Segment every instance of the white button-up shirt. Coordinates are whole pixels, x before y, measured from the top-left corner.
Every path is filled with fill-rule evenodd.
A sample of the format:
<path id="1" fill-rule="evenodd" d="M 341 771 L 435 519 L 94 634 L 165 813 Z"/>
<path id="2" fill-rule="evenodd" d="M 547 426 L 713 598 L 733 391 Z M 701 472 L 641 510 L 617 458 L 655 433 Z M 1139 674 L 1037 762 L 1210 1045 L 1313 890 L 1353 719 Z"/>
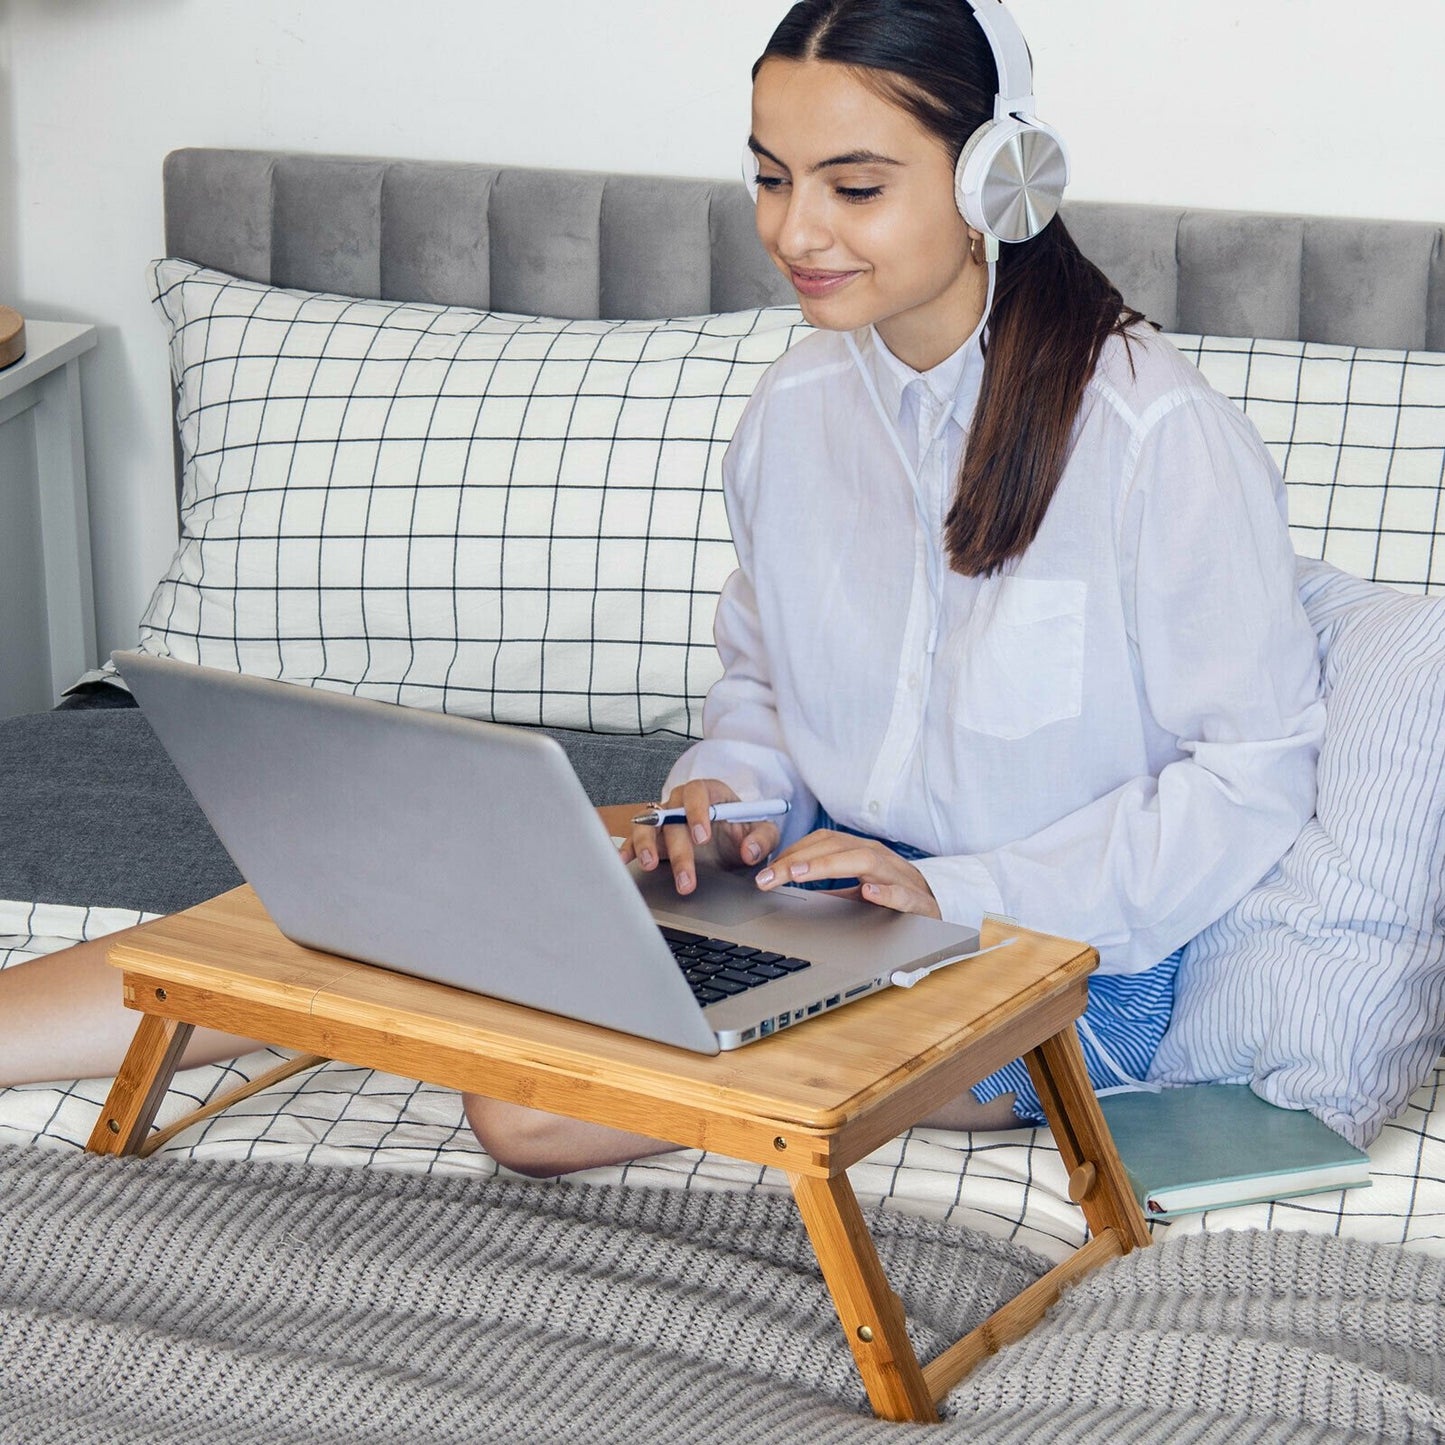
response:
<path id="1" fill-rule="evenodd" d="M 1316 640 L 1297 599 L 1281 476 L 1250 422 L 1166 341 L 1147 328 L 1107 342 L 1082 402 L 1071 456 L 1039 534 L 1023 556 L 989 579 L 951 571 L 941 538 L 983 376 L 982 325 L 963 349 L 922 376 L 891 355 L 873 330 L 809 335 L 769 370 L 750 403 L 726 458 L 723 484 L 740 565 L 721 594 L 714 630 L 725 673 L 706 699 L 703 740 L 681 757 L 668 782 L 720 777 L 744 797 L 790 797 L 784 845 L 811 830 L 819 803 L 839 822 L 937 855 L 919 864 L 947 920 L 976 924 L 986 911 L 1096 945 L 1105 973 L 1147 970 L 1220 915 L 1277 862 L 1312 813 L 1322 717 Z"/>

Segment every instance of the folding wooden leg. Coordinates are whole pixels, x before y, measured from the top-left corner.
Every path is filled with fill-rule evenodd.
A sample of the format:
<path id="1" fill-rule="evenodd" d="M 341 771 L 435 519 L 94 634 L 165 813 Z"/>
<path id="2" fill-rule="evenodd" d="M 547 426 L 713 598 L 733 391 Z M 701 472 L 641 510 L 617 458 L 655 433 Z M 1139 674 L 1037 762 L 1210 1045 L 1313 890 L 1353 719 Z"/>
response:
<path id="1" fill-rule="evenodd" d="M 1024 1056 L 1070 1178 L 1069 1197 L 1080 1205 L 1093 1236 L 1102 1236 L 1106 1230 L 1115 1230 L 1124 1253 L 1151 1243 L 1146 1222 L 1120 1160 L 1087 1074 L 1085 1061 L 1075 1028 L 1071 1025 Z"/>
<path id="2" fill-rule="evenodd" d="M 175 1020 L 144 1014 L 86 1147 L 96 1154 L 126 1155 L 136 1153 L 144 1142 L 195 1026 Z"/>
<path id="3" fill-rule="evenodd" d="M 924 1376 L 933 1398 L 937 1401 L 994 1352 L 1024 1337 L 1040 1322 L 1065 1289 L 1101 1265 L 1149 1242 L 1147 1228 L 1088 1080 L 1084 1058 L 1072 1024 L 1024 1056 L 1069 1174 L 1069 1196 L 1083 1211 L 1093 1238 L 924 1368 Z"/>
<path id="4" fill-rule="evenodd" d="M 938 1413 L 907 1333 L 902 1303 L 889 1286 L 872 1240 L 846 1175 L 828 1179 L 789 1175 L 791 1187 L 875 1413 L 891 1421 L 935 1422 Z"/>

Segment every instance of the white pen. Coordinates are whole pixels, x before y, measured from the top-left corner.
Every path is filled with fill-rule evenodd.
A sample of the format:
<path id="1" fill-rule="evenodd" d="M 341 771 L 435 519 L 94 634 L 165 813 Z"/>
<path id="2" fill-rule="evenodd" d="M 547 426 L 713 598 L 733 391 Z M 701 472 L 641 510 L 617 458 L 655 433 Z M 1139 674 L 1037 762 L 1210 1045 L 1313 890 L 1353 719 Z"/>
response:
<path id="1" fill-rule="evenodd" d="M 708 815 L 711 822 L 752 822 L 785 815 L 791 807 L 786 799 L 762 799 L 752 801 L 719 803 L 710 806 Z M 633 824 L 656 827 L 668 824 L 687 822 L 686 809 L 679 807 L 664 808 L 660 805 L 633 818 Z"/>

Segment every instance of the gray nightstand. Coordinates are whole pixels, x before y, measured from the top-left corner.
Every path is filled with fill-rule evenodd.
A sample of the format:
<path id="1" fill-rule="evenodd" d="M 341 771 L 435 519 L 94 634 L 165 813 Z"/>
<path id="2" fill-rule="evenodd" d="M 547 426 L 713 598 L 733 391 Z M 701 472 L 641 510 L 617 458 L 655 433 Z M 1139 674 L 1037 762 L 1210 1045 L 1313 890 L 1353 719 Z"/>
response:
<path id="1" fill-rule="evenodd" d="M 57 702 L 59 691 L 97 663 L 87 490 L 84 460 L 79 357 L 97 344 L 94 326 L 26 319 L 26 356 L 0 371 L 0 717 L 45 709 Z"/>

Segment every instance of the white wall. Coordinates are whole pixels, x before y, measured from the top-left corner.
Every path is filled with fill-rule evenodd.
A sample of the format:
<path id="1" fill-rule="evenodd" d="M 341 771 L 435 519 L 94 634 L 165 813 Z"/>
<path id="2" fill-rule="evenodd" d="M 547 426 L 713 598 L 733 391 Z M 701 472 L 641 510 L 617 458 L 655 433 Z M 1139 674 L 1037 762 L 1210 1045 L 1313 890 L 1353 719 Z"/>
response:
<path id="1" fill-rule="evenodd" d="M 15 193 L 14 166 L 13 117 L 9 94 L 11 81 L 10 32 L 6 22 L 8 0 L 0 0 L 0 302 L 15 296 L 18 290 L 16 245 L 17 226 L 16 207 L 11 203 Z"/>
<path id="2" fill-rule="evenodd" d="M 0 0 L 0 293 L 33 315 L 96 321 L 103 337 L 84 374 L 100 647 L 128 646 L 154 579 L 167 562 L 175 533 L 162 335 L 143 295 L 142 267 L 161 247 L 160 163 L 167 150 L 183 145 L 265 147 L 730 177 L 746 122 L 748 66 L 786 5 L 780 0 L 218 0 Z M 1013 0 L 1036 55 L 1041 111 L 1071 139 L 1079 198 L 1445 221 L 1445 129 L 1438 102 L 1445 10 L 1439 0 L 1389 0 L 1368 9 L 1351 0 Z"/>

